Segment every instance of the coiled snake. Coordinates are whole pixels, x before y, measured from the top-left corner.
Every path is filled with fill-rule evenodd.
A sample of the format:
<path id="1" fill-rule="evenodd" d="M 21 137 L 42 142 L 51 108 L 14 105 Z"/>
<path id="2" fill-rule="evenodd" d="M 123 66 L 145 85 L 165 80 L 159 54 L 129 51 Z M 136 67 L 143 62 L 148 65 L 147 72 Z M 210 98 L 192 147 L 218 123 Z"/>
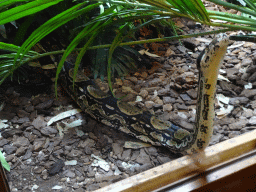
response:
<path id="1" fill-rule="evenodd" d="M 158 146 L 161 145 L 168 147 L 172 151 L 178 153 L 189 154 L 197 152 L 204 149 L 208 145 L 213 132 L 213 120 L 215 115 L 214 108 L 214 99 L 219 68 L 225 55 L 229 41 L 228 37 L 224 34 L 220 34 L 205 48 L 198 58 L 197 65 L 199 72 L 197 108 L 196 117 L 196 124 L 193 132 L 192 133 L 169 122 L 163 122 L 153 115 L 136 107 L 115 98 L 112 94 L 103 92 L 98 88 L 94 86 L 94 82 L 81 72 L 78 72 L 73 89 L 73 66 L 70 62 L 65 62 L 63 71 L 60 77 L 62 85 L 65 89 L 77 103 L 81 108 L 85 112 L 97 120 L 108 126 L 112 127 L 135 137 L 141 140 Z"/>

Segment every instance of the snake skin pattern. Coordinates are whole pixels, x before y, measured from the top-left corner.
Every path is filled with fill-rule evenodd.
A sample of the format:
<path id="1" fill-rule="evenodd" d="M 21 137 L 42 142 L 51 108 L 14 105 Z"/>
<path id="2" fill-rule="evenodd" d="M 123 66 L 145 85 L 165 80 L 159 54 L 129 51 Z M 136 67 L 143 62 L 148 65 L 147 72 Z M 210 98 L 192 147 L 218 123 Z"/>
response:
<path id="1" fill-rule="evenodd" d="M 217 78 L 220 64 L 221 64 L 225 55 L 229 40 L 225 34 L 220 34 L 210 43 L 200 55 L 197 61 L 197 65 L 199 72 L 197 108 L 195 129 L 192 133 L 176 125 L 169 122 L 165 122 L 160 120 L 155 116 L 146 111 L 115 98 L 110 92 L 106 93 L 102 91 L 95 85 L 94 80 L 90 79 L 81 72 L 78 71 L 73 88 L 73 64 L 69 62 L 65 62 L 63 71 L 60 77 L 61 83 L 64 88 L 80 107 L 85 112 L 95 119 L 106 125 L 121 131 L 153 145 L 160 146 L 165 146 L 175 153 L 181 153 L 185 154 L 190 153 L 194 153 L 204 149 L 209 143 L 213 130 L 213 119 L 215 115 L 214 110 L 214 99 L 216 88 Z"/>

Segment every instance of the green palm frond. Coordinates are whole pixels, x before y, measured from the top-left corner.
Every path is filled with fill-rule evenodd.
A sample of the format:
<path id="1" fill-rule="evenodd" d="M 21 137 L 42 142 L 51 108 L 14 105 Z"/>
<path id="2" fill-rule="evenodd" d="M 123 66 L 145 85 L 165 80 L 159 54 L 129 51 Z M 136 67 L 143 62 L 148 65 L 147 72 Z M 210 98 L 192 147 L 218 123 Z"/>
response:
<path id="1" fill-rule="evenodd" d="M 175 17 L 184 17 L 205 24 L 225 28 L 222 30 L 235 30 L 242 29 L 250 31 L 256 30 L 254 19 L 249 17 L 256 17 L 256 8 L 254 0 L 244 0 L 247 6 L 236 5 L 220 0 L 209 0 L 220 5 L 240 11 L 242 15 L 206 10 L 201 0 L 142 0 L 136 1 L 130 0 L 121 0 L 117 1 L 111 0 L 103 0 L 99 2 L 93 0 L 83 1 L 39 0 L 23 1 L 21 0 L 0 1 L 0 25 L 30 15 L 37 13 L 55 6 L 60 12 L 55 15 L 39 27 L 24 41 L 22 45 L 11 52 L 10 55 L 2 55 L 0 65 L 0 74 L 1 82 L 16 69 L 28 61 L 47 55 L 64 53 L 58 66 L 56 75 L 57 79 L 63 64 L 68 55 L 74 51 L 80 50 L 75 65 L 75 71 L 78 71 L 78 66 L 86 52 L 92 55 L 99 56 L 101 59 L 92 59 L 95 66 L 92 67 L 96 77 L 97 75 L 102 76 L 107 72 L 109 82 L 114 70 L 120 75 L 127 72 L 128 67 L 134 66 L 134 58 L 131 56 L 124 56 L 118 55 L 117 49 L 127 51 L 127 47 L 124 49 L 118 49 L 124 45 L 132 45 L 155 41 L 168 40 L 168 38 L 156 39 L 141 41 L 134 41 L 134 33 L 145 26 L 156 23 L 160 23 L 173 28 L 177 39 L 185 36 L 178 37 L 178 33 L 172 22 L 166 22 Z M 52 32 L 58 30 L 58 34 L 64 34 L 62 26 L 70 27 L 70 35 L 67 42 L 69 45 L 63 50 L 41 54 L 32 54 L 30 51 L 33 46 Z M 6 50 L 10 49 L 11 45 L 0 43 L 0 48 Z M 212 19 L 227 21 L 229 23 L 216 23 Z M 134 20 L 141 20 L 140 25 L 134 25 Z M 95 48 L 99 49 L 93 53 L 87 51 Z M 136 51 L 129 50 L 129 54 L 135 54 Z M 108 62 L 101 63 L 103 59 Z M 65 7 L 66 2 L 69 6 Z M 74 23 L 70 23 L 71 19 Z"/>
<path id="2" fill-rule="evenodd" d="M 57 4 L 63 0 L 35 0 L 12 8 L 0 13 L 0 25 L 13 21 L 26 16 L 29 15 L 36 13 L 49 7 L 53 5 Z M 24 0 L 9 0 L 7 1 L 0 2 L 0 10 L 3 10 L 19 2 L 28 2 Z"/>

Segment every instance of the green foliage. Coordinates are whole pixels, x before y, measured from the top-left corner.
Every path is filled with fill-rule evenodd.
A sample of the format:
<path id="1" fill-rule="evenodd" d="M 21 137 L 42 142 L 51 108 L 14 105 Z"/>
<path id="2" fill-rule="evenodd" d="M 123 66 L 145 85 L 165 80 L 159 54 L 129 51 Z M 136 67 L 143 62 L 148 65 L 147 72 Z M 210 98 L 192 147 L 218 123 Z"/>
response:
<path id="1" fill-rule="evenodd" d="M 0 150 L 0 161 L 3 167 L 8 171 L 10 171 L 10 166 L 6 161 L 4 157 L 4 156 Z"/>
<path id="2" fill-rule="evenodd" d="M 57 30 L 60 35 L 65 33 L 62 27 L 70 28 L 70 33 L 67 46 L 64 51 L 54 52 L 50 54 L 58 54 L 62 52 L 63 56 L 58 66 L 56 75 L 57 79 L 65 60 L 71 52 L 79 50 L 79 54 L 75 63 L 75 73 L 78 69 L 78 67 L 85 53 L 96 57 L 92 59 L 94 75 L 103 77 L 105 75 L 106 63 L 103 61 L 107 61 L 107 71 L 109 82 L 114 71 L 121 76 L 128 72 L 129 68 L 133 67 L 136 59 L 130 55 L 136 55 L 136 51 L 127 47 L 121 48 L 124 42 L 130 42 L 134 40 L 133 34 L 141 28 L 152 23 L 159 22 L 165 25 L 173 26 L 172 22 L 168 23 L 166 19 L 170 20 L 174 17 L 185 17 L 204 24 L 226 28 L 226 30 L 233 30 L 242 29 L 251 31 L 255 30 L 255 23 L 251 16 L 256 16 L 255 9 L 254 0 L 244 0 L 247 7 L 236 5 L 220 0 L 209 0 L 215 3 L 241 11 L 244 15 L 237 15 L 207 10 L 205 8 L 200 0 L 192 0 L 188 1 L 180 0 L 162 0 L 118 1 L 114 1 L 104 0 L 100 2 L 94 1 L 73 1 L 69 0 L 65 1 L 57 0 L 34 0 L 28 1 L 16 0 L 5 1 L 0 3 L 0 24 L 4 24 L 21 18 L 32 19 L 37 13 L 38 19 L 42 18 L 39 13 L 43 10 L 51 10 L 47 12 L 52 18 L 42 24 L 27 37 L 20 47 L 17 47 L 9 53 L 0 56 L 0 84 L 18 68 L 28 61 L 42 57 L 49 54 L 38 54 L 30 52 L 32 47 L 52 32 Z M 9 50 L 13 44 L 0 43 L 0 49 Z M 230 23 L 215 23 L 210 20 L 215 19 L 227 21 Z M 27 35 L 21 30 L 16 35 L 21 37 Z M 139 26 L 134 26 L 134 19 L 141 21 Z M 28 28 L 28 20 L 25 24 L 21 26 L 21 29 Z M 55 16 L 52 10 L 53 6 L 57 12 Z M 92 47 L 97 47 L 97 50 L 91 51 Z M 131 44 L 141 43 L 136 41 Z M 176 35 L 175 27 L 172 27 Z M 76 24 L 72 26 L 71 21 Z M 31 17 L 26 16 L 31 15 Z"/>
<path id="3" fill-rule="evenodd" d="M 2 11 L 5 9 L 7 9 L 7 10 L 1 13 L 0 18 L 0 25 L 13 21 L 26 16 L 29 15 L 36 13 L 49 7 L 53 5 L 57 4 L 63 0 L 54 0 L 56 1 L 48 0 L 38 0 L 27 3 L 8 9 L 7 8 L 8 7 L 19 2 L 28 2 L 24 0 L 9 0 L 7 1 L 0 2 L 0 10 Z"/>

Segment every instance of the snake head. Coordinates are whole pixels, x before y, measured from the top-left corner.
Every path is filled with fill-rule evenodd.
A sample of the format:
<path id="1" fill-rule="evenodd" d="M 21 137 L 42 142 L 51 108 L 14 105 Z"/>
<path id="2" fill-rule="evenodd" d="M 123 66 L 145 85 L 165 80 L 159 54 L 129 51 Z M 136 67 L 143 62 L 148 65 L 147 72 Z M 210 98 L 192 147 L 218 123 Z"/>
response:
<path id="1" fill-rule="evenodd" d="M 200 70 L 203 64 L 208 63 L 209 58 L 211 58 L 211 55 L 219 55 L 223 56 L 219 59 L 223 59 L 226 52 L 224 50 L 223 53 L 217 53 L 221 51 L 220 48 L 227 48 L 227 47 L 230 42 L 229 38 L 228 37 L 225 33 L 221 33 L 217 35 L 216 36 L 211 42 L 200 54 L 197 59 L 197 66 L 198 70 Z"/>

